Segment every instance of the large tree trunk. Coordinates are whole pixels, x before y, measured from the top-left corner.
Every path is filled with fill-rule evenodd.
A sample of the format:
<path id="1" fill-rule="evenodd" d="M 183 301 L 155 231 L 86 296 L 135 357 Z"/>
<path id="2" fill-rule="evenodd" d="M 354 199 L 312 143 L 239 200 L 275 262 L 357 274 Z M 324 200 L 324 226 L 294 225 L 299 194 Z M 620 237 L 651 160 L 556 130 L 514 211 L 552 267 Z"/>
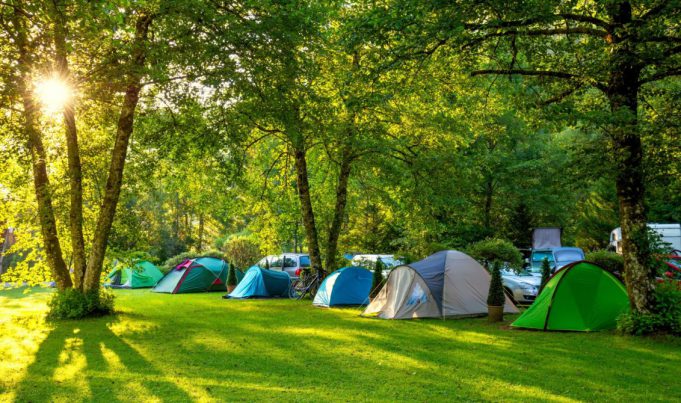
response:
<path id="1" fill-rule="evenodd" d="M 343 149 L 341 157 L 341 162 L 338 180 L 336 188 L 336 199 L 333 218 L 329 230 L 326 251 L 325 263 L 327 272 L 333 272 L 336 268 L 336 255 L 338 248 L 338 242 L 347 203 L 348 183 L 351 174 L 353 154 L 352 153 L 352 144 L 346 140 Z"/>
<path id="2" fill-rule="evenodd" d="M 75 117 L 75 103 L 74 99 L 69 99 L 65 105 L 63 114 L 64 118 L 69 173 L 70 191 L 70 204 L 69 219 L 72 251 L 73 255 L 73 279 L 75 288 L 82 289 L 86 266 L 85 249 L 83 231 L 83 218 L 82 173 Z M 66 42 L 66 22 L 57 2 L 53 1 L 54 36 L 56 69 L 60 77 L 64 82 L 71 83 L 67 59 Z"/>
<path id="3" fill-rule="evenodd" d="M 316 270 L 323 269 L 317 231 L 314 214 L 311 201 L 306 158 L 306 151 L 304 145 L 300 144 L 293 144 L 297 183 L 297 187 L 302 213 L 303 222 L 307 240 L 309 253 L 312 267 Z"/>
<path id="4" fill-rule="evenodd" d="M 149 27 L 154 17 L 142 13 L 137 19 L 130 77 L 120 114 L 118 122 L 116 140 L 114 145 L 108 178 L 92 244 L 92 248 L 89 258 L 85 277 L 84 290 L 90 291 L 99 289 L 100 278 L 105 252 L 119 197 L 122 181 L 129 140 L 133 132 L 134 116 L 140 93 L 142 73 L 146 57 L 146 44 Z"/>
<path id="5" fill-rule="evenodd" d="M 34 185 L 38 207 L 38 214 L 47 262 L 51 270 L 58 288 L 62 290 L 72 287 L 72 282 L 66 265 L 64 261 L 58 236 L 51 195 L 46 163 L 47 158 L 41 134 L 37 128 L 36 107 L 33 96 L 31 69 L 32 65 L 29 41 L 26 32 L 26 27 L 23 12 L 19 7 L 15 5 L 13 20 L 16 30 L 16 43 L 19 53 L 18 66 L 20 73 L 20 78 L 18 83 L 18 91 L 22 98 L 24 111 L 24 120 L 23 125 L 32 159 L 32 166 L 34 181 Z"/>
<path id="6" fill-rule="evenodd" d="M 650 249 L 647 233 L 646 213 L 644 203 L 644 184 L 642 160 L 642 148 L 637 118 L 639 82 L 641 68 L 635 55 L 629 48 L 628 43 L 619 44 L 612 55 L 608 94 L 613 120 L 612 136 L 617 168 L 616 185 L 620 208 L 620 219 L 622 231 L 625 278 L 632 311 L 648 313 L 654 308 L 654 293 L 655 273 L 650 261 Z M 631 8 L 628 2 L 622 2 L 611 9 L 612 20 L 622 25 L 631 22 Z"/>

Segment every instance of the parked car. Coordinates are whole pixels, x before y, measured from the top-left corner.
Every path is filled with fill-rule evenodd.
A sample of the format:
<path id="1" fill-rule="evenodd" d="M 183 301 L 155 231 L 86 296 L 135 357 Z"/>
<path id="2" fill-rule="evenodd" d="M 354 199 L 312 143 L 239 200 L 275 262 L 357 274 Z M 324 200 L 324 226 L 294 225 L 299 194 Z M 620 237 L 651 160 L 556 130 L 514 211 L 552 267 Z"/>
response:
<path id="1" fill-rule="evenodd" d="M 256 265 L 261 268 L 266 269 L 264 268 L 269 268 L 271 267 L 273 262 L 277 259 L 279 255 L 268 255 L 257 262 Z"/>
<path id="2" fill-rule="evenodd" d="M 542 265 L 544 258 L 548 259 L 550 265 L 553 273 L 567 264 L 586 259 L 582 248 L 572 247 L 557 247 L 559 248 L 536 249 L 532 250 L 530 261 L 529 271 L 532 275 L 541 277 L 542 273 Z"/>
<path id="3" fill-rule="evenodd" d="M 537 296 L 541 282 L 541 277 L 536 276 L 526 270 L 518 272 L 510 269 L 505 269 L 501 271 L 503 284 L 505 290 L 515 303 L 520 304 L 529 304 L 533 303 Z"/>
<path id="4" fill-rule="evenodd" d="M 281 255 L 275 256 L 270 263 L 270 270 L 286 272 L 292 278 L 298 278 L 297 272 L 300 269 L 310 268 L 310 258 L 308 254 L 294 253 L 285 253 Z"/>
<path id="5" fill-rule="evenodd" d="M 387 254 L 360 254 L 354 256 L 351 261 L 352 266 L 362 266 L 372 270 L 375 268 L 376 262 L 380 259 L 384 266 L 383 275 L 384 278 L 387 278 L 391 270 L 395 267 L 405 264 L 401 259 L 397 258 L 393 255 Z"/>
<path id="6" fill-rule="evenodd" d="M 672 253 L 674 254 L 669 255 L 665 261 L 665 271 L 662 276 L 657 279 L 658 282 L 670 281 L 676 281 L 678 286 L 681 288 L 681 254 L 677 253 Z"/>

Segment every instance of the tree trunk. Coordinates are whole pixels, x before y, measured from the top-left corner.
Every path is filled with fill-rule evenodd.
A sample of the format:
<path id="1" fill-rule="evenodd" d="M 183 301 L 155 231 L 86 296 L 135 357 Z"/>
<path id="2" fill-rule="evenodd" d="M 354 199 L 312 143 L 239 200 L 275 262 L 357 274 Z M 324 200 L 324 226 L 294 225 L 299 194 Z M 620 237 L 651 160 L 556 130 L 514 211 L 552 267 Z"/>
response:
<path id="1" fill-rule="evenodd" d="M 108 178 L 92 244 L 92 248 L 88 262 L 85 279 L 84 291 L 98 290 L 103 262 L 109 235 L 116 209 L 121 187 L 129 140 L 132 134 L 134 121 L 134 114 L 139 98 L 141 87 L 142 70 L 145 64 L 146 52 L 145 48 L 149 27 L 154 17 L 143 13 L 138 18 L 136 23 L 135 38 L 133 45 L 133 56 L 129 82 L 126 91 L 118 122 L 116 140 L 114 145 Z"/>
<path id="2" fill-rule="evenodd" d="M 198 251 L 202 251 L 203 250 L 203 246 L 204 226 L 204 214 L 200 212 L 199 216 L 199 220 L 198 239 Z"/>
<path id="3" fill-rule="evenodd" d="M 493 200 L 494 190 L 494 185 L 492 177 L 487 177 L 485 181 L 485 191 L 484 196 L 485 198 L 483 216 L 483 224 L 485 228 L 489 233 L 493 233 L 492 229 L 490 228 L 491 224 L 491 216 Z"/>
<path id="4" fill-rule="evenodd" d="M 30 45 L 26 33 L 26 27 L 23 14 L 19 6 L 15 6 L 13 20 L 16 30 L 16 45 L 19 53 L 18 66 L 20 77 L 18 84 L 18 91 L 22 98 L 24 111 L 24 120 L 23 125 L 32 159 L 32 168 L 34 180 L 34 185 L 38 207 L 38 214 L 47 262 L 51 270 L 58 288 L 62 290 L 72 287 L 72 282 L 62 254 L 61 246 L 59 241 L 54 213 L 46 164 L 47 158 L 41 135 L 37 127 L 36 106 L 33 97 Z"/>
<path id="5" fill-rule="evenodd" d="M 330 226 L 326 250 L 326 270 L 329 272 L 336 270 L 336 255 L 338 248 L 338 241 L 346 208 L 347 200 L 348 181 L 351 174 L 352 164 L 352 144 L 347 140 L 343 148 L 340 170 L 336 190 L 336 199 L 333 218 Z"/>
<path id="6" fill-rule="evenodd" d="M 304 227 L 308 244 L 308 251 L 310 256 L 311 264 L 314 269 L 322 269 L 321 253 L 319 248 L 318 235 L 312 206 L 308 179 L 308 175 L 306 159 L 306 153 L 304 145 L 293 145 L 296 172 L 298 193 L 301 206 Z"/>
<path id="7" fill-rule="evenodd" d="M 86 266 L 84 239 L 83 233 L 82 186 L 82 173 L 75 117 L 75 104 L 73 99 L 69 99 L 65 105 L 63 114 L 64 118 L 67 149 L 70 189 L 70 204 L 69 219 L 72 249 L 73 253 L 73 279 L 75 288 L 82 289 Z M 70 78 L 70 72 L 68 67 L 66 45 L 66 23 L 57 3 L 53 0 L 55 59 L 56 69 L 60 77 L 64 82 L 72 84 Z"/>
<path id="8" fill-rule="evenodd" d="M 611 69 L 607 94 L 609 99 L 613 120 L 612 137 L 616 161 L 616 185 L 620 209 L 620 219 L 622 231 L 625 278 L 632 311 L 646 313 L 654 308 L 654 295 L 655 273 L 650 262 L 650 249 L 647 233 L 647 224 L 644 200 L 644 184 L 642 160 L 642 146 L 637 124 L 638 93 L 641 68 L 634 53 L 627 43 L 619 43 L 611 57 Z M 611 9 L 612 20 L 619 24 L 625 24 L 631 22 L 631 8 L 628 2 L 623 2 Z"/>

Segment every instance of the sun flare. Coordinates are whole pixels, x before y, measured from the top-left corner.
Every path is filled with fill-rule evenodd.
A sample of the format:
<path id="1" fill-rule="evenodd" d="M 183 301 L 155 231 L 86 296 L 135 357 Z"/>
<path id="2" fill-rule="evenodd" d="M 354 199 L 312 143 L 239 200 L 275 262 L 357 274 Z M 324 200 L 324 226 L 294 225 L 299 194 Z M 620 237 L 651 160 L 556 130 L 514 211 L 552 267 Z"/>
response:
<path id="1" fill-rule="evenodd" d="M 35 92 L 45 111 L 49 113 L 53 113 L 62 111 L 67 102 L 71 99 L 73 95 L 72 90 L 67 83 L 57 77 L 53 76 L 37 82 Z"/>

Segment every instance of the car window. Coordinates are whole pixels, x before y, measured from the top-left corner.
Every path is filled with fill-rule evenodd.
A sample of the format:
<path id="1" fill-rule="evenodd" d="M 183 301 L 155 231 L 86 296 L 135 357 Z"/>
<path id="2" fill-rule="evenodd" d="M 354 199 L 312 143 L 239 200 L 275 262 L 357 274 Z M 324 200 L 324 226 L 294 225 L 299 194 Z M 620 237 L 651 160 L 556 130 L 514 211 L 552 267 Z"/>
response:
<path id="1" fill-rule="evenodd" d="M 274 257 L 270 262 L 270 266 L 273 267 L 281 267 L 282 265 L 282 261 L 281 257 Z"/>
<path id="2" fill-rule="evenodd" d="M 297 266 L 296 262 L 293 258 L 289 257 L 286 257 L 282 260 L 284 260 L 284 266 L 282 267 L 295 267 Z"/>
<path id="3" fill-rule="evenodd" d="M 560 262 L 569 262 L 581 260 L 585 257 L 578 251 L 557 251 L 555 252 L 556 258 L 556 260 Z"/>
<path id="4" fill-rule="evenodd" d="M 300 256 L 299 260 L 300 262 L 300 266 L 303 267 L 310 267 L 310 260 L 309 256 Z"/>

